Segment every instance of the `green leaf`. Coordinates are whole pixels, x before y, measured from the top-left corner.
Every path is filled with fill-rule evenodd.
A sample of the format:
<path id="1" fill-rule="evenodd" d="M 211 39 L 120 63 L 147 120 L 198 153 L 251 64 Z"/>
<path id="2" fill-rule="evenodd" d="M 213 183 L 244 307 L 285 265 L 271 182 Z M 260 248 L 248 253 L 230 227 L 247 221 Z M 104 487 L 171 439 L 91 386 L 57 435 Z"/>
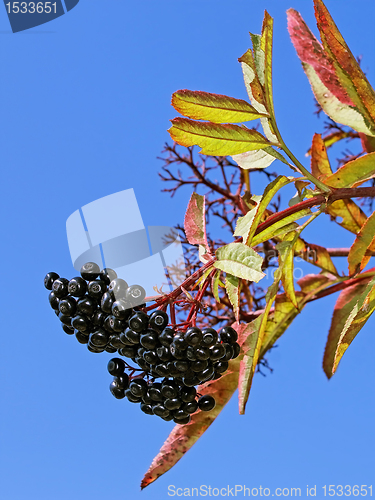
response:
<path id="1" fill-rule="evenodd" d="M 214 267 L 239 278 L 245 279 L 249 281 L 258 282 L 266 275 L 261 271 L 261 267 L 263 259 L 251 248 L 242 243 L 231 243 L 220 248 L 216 252 L 216 256 L 218 260 L 214 263 Z"/>
<path id="2" fill-rule="evenodd" d="M 268 113 L 269 107 L 269 98 L 266 97 L 266 92 L 264 87 L 265 81 L 265 72 L 266 56 L 265 52 L 266 30 L 269 36 L 269 25 L 265 29 L 265 24 L 267 24 L 269 16 L 265 14 L 265 19 L 263 23 L 262 35 L 256 35 L 250 34 L 253 46 L 253 53 L 250 49 L 238 59 L 241 64 L 246 88 L 250 101 L 254 108 L 263 113 Z M 266 137 L 273 143 L 278 144 L 278 140 L 272 125 L 268 118 L 261 118 L 261 123 Z M 272 32 L 271 34 L 271 43 L 272 41 Z M 272 42 L 271 44 L 271 52 L 272 50 Z"/>
<path id="3" fill-rule="evenodd" d="M 197 388 L 198 392 L 203 395 L 210 395 L 214 397 L 216 402 L 214 409 L 209 412 L 199 411 L 191 416 L 191 423 L 182 425 L 177 424 L 172 431 L 152 463 L 144 477 L 141 484 L 141 489 L 145 488 L 159 477 L 172 468 L 183 456 L 198 440 L 204 433 L 217 417 L 230 399 L 237 388 L 238 380 L 239 363 L 242 357 L 241 354 L 238 358 L 229 361 L 229 368 L 219 379 L 205 383 Z M 232 326 L 239 331 L 239 327 Z"/>
<path id="4" fill-rule="evenodd" d="M 373 153 L 369 153 L 352 161 L 348 162 L 336 171 L 336 172 L 325 179 L 325 183 L 329 186 L 337 188 L 357 187 L 359 185 L 375 176 L 375 152 Z"/>
<path id="5" fill-rule="evenodd" d="M 294 284 L 294 246 L 298 238 L 298 232 L 293 233 L 291 232 L 284 236 L 284 241 L 276 245 L 279 255 L 279 266 L 282 270 L 281 279 L 285 292 L 294 307 L 298 309 L 297 299 L 296 298 Z"/>
<path id="6" fill-rule="evenodd" d="M 276 193 L 283 187 L 290 183 L 294 178 L 283 176 L 279 176 L 271 182 L 266 188 L 260 201 L 258 207 L 256 207 L 256 214 L 250 228 L 247 239 L 244 243 L 252 244 L 252 240 L 259 224 L 266 209 L 269 204 Z"/>
<path id="7" fill-rule="evenodd" d="M 323 369 L 329 379 L 336 371 L 340 360 L 355 337 L 365 324 L 375 309 L 375 277 L 372 280 L 365 283 L 363 281 L 344 290 L 340 294 L 335 305 L 329 333 L 323 359 Z"/>
<path id="8" fill-rule="evenodd" d="M 210 267 L 208 270 L 207 268 L 197 281 L 196 284 L 197 286 L 199 283 L 201 289 L 203 285 L 206 280 L 212 271 L 212 270 Z"/>
<path id="9" fill-rule="evenodd" d="M 219 287 L 221 271 L 217 270 L 214 275 L 212 279 L 212 292 L 217 302 L 220 303 L 220 299 L 218 291 Z"/>
<path id="10" fill-rule="evenodd" d="M 258 209 L 262 196 L 252 196 L 252 200 L 256 202 L 257 206 L 250 210 L 244 216 L 237 219 L 235 231 L 233 236 L 241 236 L 243 239 L 243 243 L 247 244 L 248 239 L 249 235 L 254 219 L 257 214 Z"/>
<path id="11" fill-rule="evenodd" d="M 352 275 L 364 269 L 371 257 L 371 255 L 366 255 L 367 250 L 371 252 L 375 250 L 375 212 L 370 216 L 366 221 L 360 230 L 348 254 L 349 274 Z"/>
<path id="12" fill-rule="evenodd" d="M 196 145 L 202 148 L 201 153 L 208 155 L 226 156 L 264 148 L 271 145 L 264 136 L 255 130 L 248 129 L 244 126 L 240 126 L 231 124 L 216 124 L 209 122 L 199 122 L 184 118 L 178 118 L 171 120 L 173 126 L 168 130 L 173 140 L 179 144 L 186 147 Z"/>
<path id="13" fill-rule="evenodd" d="M 254 236 L 252 242 L 252 246 L 254 247 L 265 241 L 266 241 L 272 238 L 279 239 L 283 235 L 296 230 L 299 226 L 297 223 L 293 222 L 288 224 L 287 224 L 276 229 L 268 231 L 269 228 Z"/>
<path id="14" fill-rule="evenodd" d="M 274 117 L 274 112 L 272 90 L 272 49 L 273 27 L 273 18 L 265 11 L 262 28 L 262 35 L 251 35 L 255 65 L 259 80 L 263 88 L 265 107 L 271 116 Z M 272 142 L 277 143 L 278 141 L 274 128 L 270 120 L 262 117 L 261 122 L 266 137 Z"/>
<path id="15" fill-rule="evenodd" d="M 259 332 L 263 314 L 248 324 L 246 326 L 239 338 L 242 344 L 243 358 L 240 363 L 238 385 L 239 395 L 238 393 L 239 403 L 239 413 L 244 415 L 246 404 L 248 399 L 254 373 L 256 366 L 255 362 L 255 368 L 253 368 L 253 362 L 256 355 L 256 348 L 259 337 Z"/>
<path id="16" fill-rule="evenodd" d="M 305 294 L 296 291 L 296 298 L 298 305 L 298 310 L 295 306 L 289 299 L 286 294 L 279 294 L 276 296 L 274 310 L 269 315 L 265 329 L 264 335 L 259 356 L 260 360 L 265 354 L 271 348 L 287 329 L 295 318 L 301 311 L 304 306 L 304 300 Z"/>
<path id="17" fill-rule="evenodd" d="M 260 351 L 262 346 L 266 327 L 269 314 L 278 291 L 281 272 L 280 267 L 274 274 L 274 282 L 269 288 L 266 295 L 266 306 L 263 313 L 255 320 L 248 324 L 243 334 L 244 336 L 242 346 L 244 355 L 241 361 L 238 385 L 239 393 L 239 410 L 240 414 L 244 414 L 257 364 L 259 360 Z"/>
<path id="18" fill-rule="evenodd" d="M 172 104 L 177 111 L 190 118 L 201 120 L 207 120 L 216 123 L 236 123 L 249 121 L 266 116 L 267 114 L 260 113 L 246 101 L 222 95 L 198 91 L 180 90 L 173 94 L 172 99 Z"/>
<path id="19" fill-rule="evenodd" d="M 251 241 L 251 245 L 255 246 L 262 242 L 262 241 L 266 241 L 272 238 L 277 234 L 282 234 L 282 232 L 289 232 L 291 225 L 294 221 L 312 214 L 311 209 L 303 209 L 288 216 L 270 226 L 254 236 L 254 237 Z"/>
<path id="20" fill-rule="evenodd" d="M 264 82 L 265 96 L 267 107 L 271 116 L 274 116 L 273 94 L 272 87 L 272 57 L 273 35 L 273 18 L 265 10 L 262 29 L 261 42 L 261 48 L 264 52 Z"/>
<path id="21" fill-rule="evenodd" d="M 259 35 L 250 33 L 251 41 L 252 41 L 254 62 L 259 81 L 263 88 L 265 84 L 265 56 L 264 45 L 262 48 L 262 35 Z"/>
<path id="22" fill-rule="evenodd" d="M 237 322 L 239 321 L 240 299 L 240 281 L 238 277 L 231 275 L 227 273 L 226 275 L 225 286 L 227 294 L 231 304 L 232 304 L 235 315 Z"/>

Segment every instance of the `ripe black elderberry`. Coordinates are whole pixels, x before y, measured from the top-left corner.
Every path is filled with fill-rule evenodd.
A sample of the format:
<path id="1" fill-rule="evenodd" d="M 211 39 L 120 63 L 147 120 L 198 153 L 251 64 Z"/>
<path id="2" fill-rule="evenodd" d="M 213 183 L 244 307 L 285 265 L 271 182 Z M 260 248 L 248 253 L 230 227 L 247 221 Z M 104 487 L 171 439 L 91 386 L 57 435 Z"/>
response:
<path id="1" fill-rule="evenodd" d="M 68 284 L 68 290 L 69 294 L 75 297 L 83 297 L 85 294 L 87 290 L 87 284 L 85 280 L 83 278 L 79 277 L 75 277 L 70 280 Z"/>
<path id="2" fill-rule="evenodd" d="M 47 273 L 44 279 L 44 285 L 47 290 L 52 290 L 52 286 L 54 281 L 59 278 L 59 275 L 57 273 L 51 272 L 52 273 Z"/>
<path id="3" fill-rule="evenodd" d="M 100 307 L 102 311 L 108 314 L 111 314 L 112 312 L 113 298 L 110 292 L 106 292 L 102 295 L 101 300 Z"/>
<path id="4" fill-rule="evenodd" d="M 49 297 L 49 302 L 51 306 L 55 311 L 59 309 L 59 303 L 60 299 L 53 293 L 55 292 L 50 292 Z"/>
<path id="5" fill-rule="evenodd" d="M 81 267 L 80 273 L 83 279 L 87 280 L 85 281 L 90 281 L 94 280 L 98 277 L 100 273 L 100 269 L 98 265 L 97 264 L 92 262 L 88 262 Z"/>
<path id="6" fill-rule="evenodd" d="M 93 314 L 97 308 L 97 302 L 93 298 L 86 296 L 77 301 L 77 311 L 81 314 L 83 314 L 89 316 Z"/>
<path id="7" fill-rule="evenodd" d="M 192 414 L 198 411 L 210 411 L 215 405 L 215 399 L 209 395 L 198 397 L 195 386 L 219 378 L 228 370 L 228 361 L 237 357 L 241 349 L 237 341 L 237 332 L 231 327 L 221 328 L 219 336 L 215 329 L 211 328 L 168 326 L 169 318 L 167 313 L 160 309 L 148 314 L 143 309 L 147 306 L 143 303 L 146 293 L 139 285 L 129 285 L 112 270 L 107 268 L 100 271 L 96 263 L 86 263 L 81 270 L 81 277 L 75 277 L 69 281 L 51 272 L 45 276 L 45 286 L 50 292 L 49 303 L 59 318 L 66 333 L 75 336 L 79 343 L 86 344 L 89 351 L 95 353 L 110 352 L 131 359 L 139 368 L 130 367 L 122 358 L 112 358 L 108 364 L 108 370 L 114 378 L 110 386 L 111 393 L 118 399 L 127 399 L 132 402 L 139 403 L 142 411 L 147 414 L 154 414 L 167 421 L 173 421 L 181 425 L 189 423 Z"/>
<path id="8" fill-rule="evenodd" d="M 219 335 L 220 339 L 223 343 L 233 344 L 237 341 L 238 337 L 236 330 L 229 326 L 225 327 L 223 327 L 220 331 Z"/>
<path id="9" fill-rule="evenodd" d="M 102 296 L 104 293 L 106 289 L 106 285 L 105 285 L 104 281 L 98 280 L 93 281 L 89 282 L 88 287 L 88 292 L 89 296 L 101 300 Z"/>
<path id="10" fill-rule="evenodd" d="M 241 349 L 240 345 L 236 342 L 233 345 L 232 343 L 233 352 L 232 359 L 234 359 L 238 357 L 240 353 Z"/>
<path id="11" fill-rule="evenodd" d="M 123 375 L 126 367 L 125 362 L 120 358 L 112 358 L 108 363 L 107 368 L 109 373 L 112 375 L 117 377 Z"/>
<path id="12" fill-rule="evenodd" d="M 123 388 L 119 387 L 116 380 L 113 380 L 110 384 L 110 390 L 113 396 L 117 399 L 123 399 L 125 396 L 125 392 Z"/>
<path id="13" fill-rule="evenodd" d="M 114 278 L 116 279 L 112 280 L 108 287 L 108 290 L 114 297 L 117 300 L 121 298 L 125 298 L 126 290 L 128 289 L 128 285 L 125 280 L 124 280 L 120 278 Z"/>
<path id="14" fill-rule="evenodd" d="M 74 298 L 68 296 L 63 299 L 60 299 L 59 304 L 59 310 L 63 315 L 70 316 L 74 316 L 74 315 L 76 311 L 76 302 Z"/>
<path id="15" fill-rule="evenodd" d="M 69 281 L 67 279 L 63 278 L 59 278 L 55 280 L 54 279 L 52 286 L 52 290 L 55 296 L 59 298 L 62 298 L 68 295 L 68 285 Z"/>
<path id="16" fill-rule="evenodd" d="M 169 348 L 169 347 L 172 342 L 174 337 L 174 333 L 173 329 L 169 328 L 165 328 L 161 334 L 159 336 L 159 341 L 161 344 L 161 345 Z"/>
<path id="17" fill-rule="evenodd" d="M 66 334 L 70 335 L 74 334 L 75 329 L 64 324 L 62 324 L 62 327 L 65 333 L 68 333 Z"/>
<path id="18" fill-rule="evenodd" d="M 159 310 L 154 312 L 150 315 L 150 317 L 149 324 L 151 328 L 153 328 L 160 331 L 164 329 L 168 324 L 169 320 L 169 318 L 166 312 L 164 311 Z"/>
<path id="19" fill-rule="evenodd" d="M 133 379 L 129 385 L 129 388 L 132 394 L 137 397 L 142 397 L 146 395 L 147 391 L 147 383 L 144 379 L 140 378 L 136 378 L 138 379 Z"/>
<path id="20" fill-rule="evenodd" d="M 212 410 L 215 406 L 216 405 L 215 400 L 212 396 L 208 395 L 203 395 L 205 396 L 201 396 L 198 400 L 198 405 L 201 411 L 208 411 Z"/>
<path id="21" fill-rule="evenodd" d="M 96 347 L 101 347 L 106 346 L 109 340 L 109 333 L 102 329 L 99 329 L 89 335 L 89 342 L 90 342 Z"/>
<path id="22" fill-rule="evenodd" d="M 206 328 L 202 330 L 202 337 L 203 335 L 202 344 L 206 347 L 210 347 L 217 343 L 218 339 L 218 335 L 216 331 L 212 328 Z"/>
<path id="23" fill-rule="evenodd" d="M 146 296 L 146 292 L 145 290 L 142 286 L 138 285 L 131 285 L 131 286 L 127 288 L 125 295 L 126 299 L 130 301 L 132 303 L 139 304 L 143 302 L 143 301 Z"/>
<path id="24" fill-rule="evenodd" d="M 78 315 L 69 319 L 71 319 L 71 326 L 76 329 L 83 332 L 87 331 L 90 324 L 86 316 L 80 315 Z"/>
<path id="25" fill-rule="evenodd" d="M 104 281 L 106 285 L 109 285 L 111 281 L 112 281 L 117 278 L 117 274 L 113 269 L 107 268 L 105 268 L 100 272 L 99 277 L 100 279 Z"/>
<path id="26" fill-rule="evenodd" d="M 129 323 L 129 327 L 136 332 L 142 332 L 146 331 L 149 323 L 149 319 L 147 314 L 141 311 L 137 311 L 129 320 L 128 323 Z"/>
<path id="27" fill-rule="evenodd" d="M 201 344 L 203 337 L 202 332 L 199 328 L 193 327 L 192 328 L 188 328 L 184 336 L 184 338 L 188 345 L 195 346 L 197 346 Z"/>

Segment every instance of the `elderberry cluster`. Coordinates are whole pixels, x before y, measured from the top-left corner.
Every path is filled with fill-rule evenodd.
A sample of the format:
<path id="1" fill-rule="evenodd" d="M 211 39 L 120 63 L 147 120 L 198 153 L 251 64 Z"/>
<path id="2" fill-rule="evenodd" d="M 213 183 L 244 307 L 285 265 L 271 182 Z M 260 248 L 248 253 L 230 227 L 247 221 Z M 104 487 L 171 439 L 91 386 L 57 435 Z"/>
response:
<path id="1" fill-rule="evenodd" d="M 196 391 L 195 386 L 220 377 L 228 368 L 228 361 L 237 357 L 240 352 L 236 331 L 230 327 L 223 327 L 219 333 L 213 328 L 200 329 L 194 326 L 181 328 L 169 324 L 169 318 L 166 312 L 160 309 L 148 314 L 144 310 L 145 289 L 138 285 L 130 286 L 111 269 L 100 270 L 96 263 L 89 262 L 80 269 L 81 276 L 68 280 L 55 273 L 47 273 L 43 284 L 50 292 L 49 301 L 59 318 L 66 333 L 75 336 L 80 344 L 87 344 L 87 348 L 94 353 L 104 352 L 115 353 L 132 360 L 139 368 L 134 368 L 121 358 L 113 358 L 108 365 L 108 372 L 115 377 L 110 386 L 111 393 L 118 399 L 126 398 L 130 401 L 140 403 L 141 410 L 148 414 L 154 414 L 164 419 L 183 424 L 190 422 L 190 415 L 198 410 L 209 411 L 216 405 L 213 396 L 200 396 Z"/>
<path id="2" fill-rule="evenodd" d="M 190 415 L 198 410 L 209 411 L 213 409 L 215 405 L 215 401 L 213 397 L 209 395 L 198 395 L 195 387 L 186 387 L 180 379 L 170 379 L 166 378 L 161 382 L 146 380 L 140 376 L 130 377 L 124 372 L 128 365 L 122 359 L 114 358 L 108 362 L 108 370 L 110 374 L 114 376 L 110 389 L 113 395 L 118 399 L 127 398 L 130 402 L 139 403 L 142 411 L 147 414 L 156 415 L 167 421 L 173 420 L 177 424 L 186 424 L 190 422 Z"/>
<path id="3" fill-rule="evenodd" d="M 144 288 L 139 285 L 128 285 L 125 280 L 118 278 L 115 271 L 108 268 L 101 270 L 97 264 L 90 262 L 82 266 L 79 277 L 75 277 L 70 280 L 61 277 L 53 272 L 46 274 L 44 281 L 44 286 L 51 291 L 49 295 L 49 303 L 61 321 L 63 330 L 70 335 L 74 335 L 80 344 L 87 344 L 89 351 L 96 353 L 105 352 L 114 353 L 125 346 L 119 339 L 120 333 L 125 330 L 128 325 L 127 320 L 133 315 L 135 310 L 141 306 L 146 294 Z"/>

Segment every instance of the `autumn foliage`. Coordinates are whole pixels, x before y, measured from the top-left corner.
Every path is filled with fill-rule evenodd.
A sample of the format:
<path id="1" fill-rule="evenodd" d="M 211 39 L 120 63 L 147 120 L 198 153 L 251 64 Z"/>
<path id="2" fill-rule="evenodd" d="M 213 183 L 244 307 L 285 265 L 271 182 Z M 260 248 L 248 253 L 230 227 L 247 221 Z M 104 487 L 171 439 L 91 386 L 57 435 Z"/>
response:
<path id="1" fill-rule="evenodd" d="M 375 195 L 375 93 L 321 0 L 314 0 L 316 18 L 321 40 L 316 39 L 298 12 L 292 9 L 287 12 L 289 34 L 320 109 L 327 115 L 332 127 L 325 135 L 315 134 L 309 152 L 311 159 L 310 169 L 303 165 L 287 147 L 278 128 L 273 105 L 272 72 L 273 18 L 265 11 L 261 35 L 251 34 L 252 47 L 239 58 L 249 101 L 200 91 L 180 90 L 173 94 L 172 105 L 182 116 L 173 119 L 169 133 L 176 144 L 187 148 L 187 154 L 179 153 L 176 145 L 167 147 L 168 156 L 162 179 L 175 183 L 172 192 L 185 184 L 206 186 L 207 196 L 192 193 L 184 220 L 184 234 L 188 256 L 199 248 L 199 257 L 190 261 L 191 275 L 182 287 L 192 297 L 198 292 L 200 304 L 207 298 L 207 307 L 200 320 L 213 325 L 228 319 L 237 331 L 242 349 L 240 357 L 230 362 L 229 369 L 220 379 L 208 382 L 199 388 L 200 394 L 214 394 L 218 406 L 211 412 L 194 414 L 189 424 L 176 426 L 152 463 L 142 482 L 144 488 L 175 465 L 211 424 L 238 388 L 239 392 L 239 413 L 244 414 L 254 376 L 267 353 L 309 302 L 339 291 L 323 357 L 323 370 L 328 378 L 333 377 L 346 350 L 375 310 L 375 269 L 365 269 L 375 250 L 375 212 L 368 214 L 353 199 L 371 200 Z M 328 249 L 302 239 L 302 231 L 316 219 L 327 215 L 344 229 L 352 233 L 354 241 L 350 249 Z M 344 159 L 338 169 L 332 168 L 327 151 L 332 144 L 348 138 L 361 140 L 362 152 L 354 157 Z M 206 224 L 208 213 L 223 220 L 233 239 L 226 242 L 211 240 Z M 270 182 L 262 194 L 255 195 L 250 192 L 249 171 L 265 172 Z M 301 257 L 315 266 L 318 272 L 303 277 L 296 283 L 293 274 L 295 256 Z M 277 199 L 280 190 L 292 183 L 298 193 L 284 210 L 279 210 Z M 260 297 L 259 288 L 271 258 L 277 256 L 272 285 Z M 267 174 L 266 170 L 277 159 L 291 168 L 291 176 Z M 209 156 L 223 175 L 223 183 L 218 185 L 209 180 Z M 347 256 L 348 268 L 344 276 L 337 272 L 332 256 Z M 171 167 L 176 163 L 191 169 L 192 177 L 174 174 Z M 242 123 L 260 119 L 263 133 Z M 193 157 L 193 146 L 199 146 L 203 161 L 197 163 Z M 229 167 L 234 173 L 230 180 L 225 173 Z"/>

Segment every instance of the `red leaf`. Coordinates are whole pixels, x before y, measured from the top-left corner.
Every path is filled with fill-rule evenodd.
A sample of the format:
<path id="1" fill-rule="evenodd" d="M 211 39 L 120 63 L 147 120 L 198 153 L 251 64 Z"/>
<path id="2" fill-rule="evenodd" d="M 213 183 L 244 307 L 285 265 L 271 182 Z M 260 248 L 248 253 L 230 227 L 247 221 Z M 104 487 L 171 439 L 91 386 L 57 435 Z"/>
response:
<path id="1" fill-rule="evenodd" d="M 195 443 L 203 434 L 213 422 L 226 404 L 230 399 L 237 388 L 238 382 L 239 365 L 242 358 L 242 354 L 235 359 L 229 361 L 229 368 L 219 379 L 205 383 L 197 388 L 197 392 L 203 395 L 209 394 L 214 396 L 216 403 L 215 408 L 209 412 L 200 411 L 192 415 L 191 422 L 185 425 L 176 425 L 156 456 L 141 483 L 141 489 L 145 488 L 159 477 L 172 468 Z M 231 325 L 237 332 L 239 337 L 238 342 L 241 345 L 245 338 L 243 332 L 247 325 L 236 323 Z"/>
<path id="2" fill-rule="evenodd" d="M 315 14 L 322 41 L 326 52 L 336 61 L 339 68 L 338 75 L 345 86 L 348 92 L 351 92 L 352 99 L 357 100 L 356 105 L 362 107 L 362 113 L 368 113 L 368 117 L 374 126 L 375 114 L 375 93 L 373 89 L 350 50 L 327 9 L 322 0 L 314 0 L 315 10 Z"/>
<path id="3" fill-rule="evenodd" d="M 185 233 L 190 244 L 194 245 L 196 244 L 205 246 L 208 250 L 208 245 L 206 233 L 205 214 L 205 197 L 197 194 L 198 193 L 193 193 L 190 199 L 186 212 L 184 222 Z"/>
<path id="4" fill-rule="evenodd" d="M 203 434 L 213 422 L 234 393 L 237 388 L 238 383 L 239 357 L 234 360 L 229 361 L 229 368 L 220 379 L 215 380 L 198 387 L 196 391 L 203 395 L 207 394 L 211 395 L 215 398 L 216 404 L 215 408 L 209 412 L 199 411 L 192 415 L 190 424 L 180 425 L 176 425 L 156 456 L 141 483 L 141 489 L 146 487 L 173 467 L 196 442 Z"/>
<path id="5" fill-rule="evenodd" d="M 327 55 L 321 43 L 315 37 L 308 27 L 299 13 L 293 9 L 287 10 L 288 24 L 288 30 L 293 44 L 301 61 L 312 66 L 322 82 L 342 104 L 354 105 L 347 93 L 340 83 L 331 59 Z"/>

